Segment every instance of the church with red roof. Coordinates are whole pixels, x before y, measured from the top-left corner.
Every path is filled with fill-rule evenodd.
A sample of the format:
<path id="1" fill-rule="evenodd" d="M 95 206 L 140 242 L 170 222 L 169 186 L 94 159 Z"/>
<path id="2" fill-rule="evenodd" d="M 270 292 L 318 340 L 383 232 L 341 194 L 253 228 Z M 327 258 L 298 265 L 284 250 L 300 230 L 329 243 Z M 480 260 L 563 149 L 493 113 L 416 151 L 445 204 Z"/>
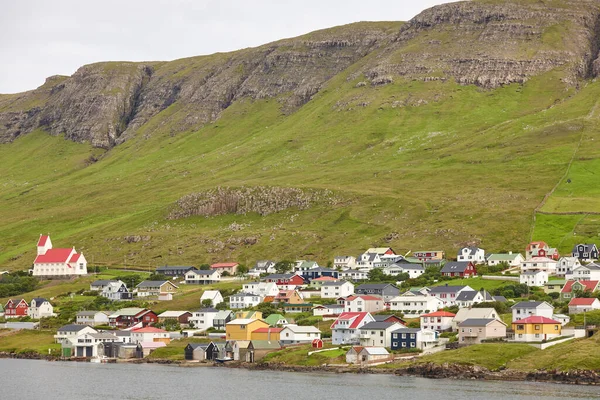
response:
<path id="1" fill-rule="evenodd" d="M 87 275 L 87 262 L 83 254 L 76 252 L 74 248 L 53 248 L 49 235 L 40 235 L 37 245 L 37 256 L 33 264 L 33 276 L 48 277 L 63 277 Z"/>

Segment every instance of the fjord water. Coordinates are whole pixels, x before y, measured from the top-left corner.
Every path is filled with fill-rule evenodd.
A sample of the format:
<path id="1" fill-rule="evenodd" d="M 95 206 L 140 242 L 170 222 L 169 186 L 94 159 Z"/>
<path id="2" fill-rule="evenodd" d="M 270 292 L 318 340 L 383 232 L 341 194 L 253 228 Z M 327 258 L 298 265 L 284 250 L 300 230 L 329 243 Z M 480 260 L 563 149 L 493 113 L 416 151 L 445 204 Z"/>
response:
<path id="1" fill-rule="evenodd" d="M 59 399 L 63 400 L 96 399 L 178 399 L 190 398 L 213 399 L 236 399 L 253 400 L 285 397 L 291 400 L 342 399 L 409 399 L 413 400 L 470 399 L 502 400 L 513 399 L 600 399 L 600 387 L 518 382 L 498 382 L 447 380 L 439 380 L 388 375 L 311 373 L 298 373 L 205 367 L 184 367 L 148 364 L 99 364 L 68 362 L 52 362 L 28 360 L 0 359 L 0 399 Z"/>

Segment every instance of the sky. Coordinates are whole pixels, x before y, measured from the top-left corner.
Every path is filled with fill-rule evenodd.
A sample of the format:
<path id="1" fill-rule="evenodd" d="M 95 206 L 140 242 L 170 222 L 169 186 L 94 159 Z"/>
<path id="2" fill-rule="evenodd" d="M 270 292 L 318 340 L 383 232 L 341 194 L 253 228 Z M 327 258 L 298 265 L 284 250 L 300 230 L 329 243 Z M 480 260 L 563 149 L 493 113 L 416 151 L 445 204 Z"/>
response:
<path id="1" fill-rule="evenodd" d="M 29 0 L 4 1 L 0 15 L 0 93 L 15 93 L 33 89 L 43 84 L 46 77 L 54 75 L 71 75 L 82 65 L 103 61 L 146 61 L 169 60 L 257 46 L 284 38 L 293 37 L 316 30 L 359 21 L 407 21 L 425 9 L 450 0 L 306 0 L 299 2 L 280 0 Z"/>

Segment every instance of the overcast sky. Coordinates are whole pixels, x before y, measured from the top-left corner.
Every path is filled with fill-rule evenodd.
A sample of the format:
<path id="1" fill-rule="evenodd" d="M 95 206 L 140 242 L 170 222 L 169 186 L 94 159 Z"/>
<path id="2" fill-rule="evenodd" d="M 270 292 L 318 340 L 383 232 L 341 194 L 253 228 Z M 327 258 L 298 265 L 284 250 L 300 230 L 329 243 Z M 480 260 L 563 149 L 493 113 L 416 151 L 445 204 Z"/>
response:
<path id="1" fill-rule="evenodd" d="M 283 0 L 15 0 L 3 1 L 0 15 L 0 93 L 14 93 L 33 89 L 41 85 L 49 75 L 70 75 L 82 65 L 100 61 L 128 60 L 135 61 L 168 60 L 256 46 L 287 37 L 292 37 L 320 29 L 360 21 L 407 21 L 424 9 L 450 0 L 305 0 L 301 2 L 291 2 Z"/>

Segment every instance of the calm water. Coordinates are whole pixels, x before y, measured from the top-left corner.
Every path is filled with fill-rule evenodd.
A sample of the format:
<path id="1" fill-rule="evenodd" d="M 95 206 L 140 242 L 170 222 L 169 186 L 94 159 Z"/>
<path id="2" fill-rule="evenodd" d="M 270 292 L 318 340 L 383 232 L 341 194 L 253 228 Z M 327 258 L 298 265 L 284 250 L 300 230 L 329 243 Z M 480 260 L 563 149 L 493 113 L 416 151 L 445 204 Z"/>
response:
<path id="1" fill-rule="evenodd" d="M 422 400 L 459 399 L 495 400 L 526 399 L 546 400 L 553 399 L 600 399 L 600 387 L 531 383 L 436 380 L 386 375 L 318 374 L 294 373 L 205 367 L 191 368 L 155 365 L 100 364 L 27 360 L 0 359 L 0 399 L 58 399 L 62 400 L 97 399 L 238 399 L 250 400 L 277 399 L 304 400 L 327 399 L 360 400 L 399 399 Z"/>

